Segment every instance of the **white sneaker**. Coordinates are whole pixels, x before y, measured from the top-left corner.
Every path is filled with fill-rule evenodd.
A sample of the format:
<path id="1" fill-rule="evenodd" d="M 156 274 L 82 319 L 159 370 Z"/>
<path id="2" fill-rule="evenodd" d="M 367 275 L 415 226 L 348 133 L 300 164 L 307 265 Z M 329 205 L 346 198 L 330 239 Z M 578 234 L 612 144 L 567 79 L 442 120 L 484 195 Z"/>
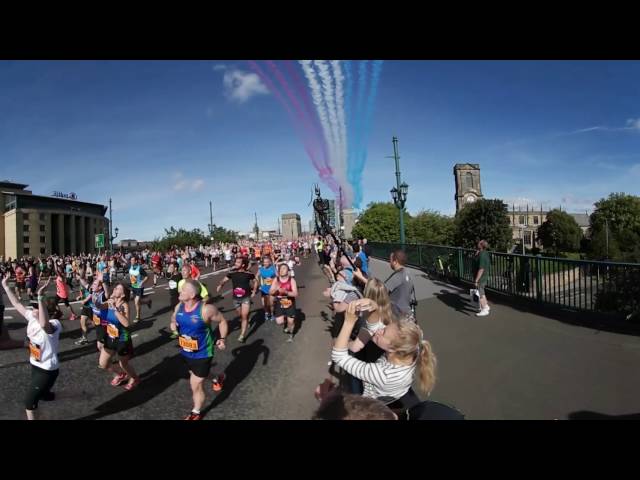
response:
<path id="1" fill-rule="evenodd" d="M 490 312 L 489 309 L 484 309 L 477 313 L 476 312 L 476 316 L 480 317 L 487 316 L 488 316 Z"/>

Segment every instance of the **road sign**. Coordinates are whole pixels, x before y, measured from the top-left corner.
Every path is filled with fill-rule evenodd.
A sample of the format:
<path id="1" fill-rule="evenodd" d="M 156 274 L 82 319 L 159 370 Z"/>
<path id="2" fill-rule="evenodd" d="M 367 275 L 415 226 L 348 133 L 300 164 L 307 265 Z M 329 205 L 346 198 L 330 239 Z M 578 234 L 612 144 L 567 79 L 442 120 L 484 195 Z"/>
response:
<path id="1" fill-rule="evenodd" d="M 96 234 L 95 237 L 95 248 L 104 248 L 104 234 Z"/>

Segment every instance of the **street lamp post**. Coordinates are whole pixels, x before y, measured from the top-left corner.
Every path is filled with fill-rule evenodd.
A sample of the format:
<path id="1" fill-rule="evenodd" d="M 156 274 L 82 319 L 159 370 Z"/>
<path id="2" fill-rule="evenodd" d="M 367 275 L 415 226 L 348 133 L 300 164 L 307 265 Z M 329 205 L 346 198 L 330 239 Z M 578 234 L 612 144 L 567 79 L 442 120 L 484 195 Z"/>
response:
<path id="1" fill-rule="evenodd" d="M 110 217 L 109 230 L 110 228 L 109 235 L 110 252 L 112 256 L 113 254 L 113 240 L 118 237 L 119 230 L 116 226 L 115 231 L 115 237 L 113 234 L 112 208 L 112 200 L 110 197 L 109 202 L 109 213 Z"/>
<path id="2" fill-rule="evenodd" d="M 400 217 L 400 242 L 404 247 L 405 241 L 404 210 L 406 202 L 408 190 L 408 185 L 404 182 L 401 183 L 401 175 L 399 166 L 398 143 L 397 137 L 393 137 L 394 153 L 393 157 L 395 160 L 396 187 L 392 188 L 390 192 L 392 196 L 395 206 L 398 208 Z"/>

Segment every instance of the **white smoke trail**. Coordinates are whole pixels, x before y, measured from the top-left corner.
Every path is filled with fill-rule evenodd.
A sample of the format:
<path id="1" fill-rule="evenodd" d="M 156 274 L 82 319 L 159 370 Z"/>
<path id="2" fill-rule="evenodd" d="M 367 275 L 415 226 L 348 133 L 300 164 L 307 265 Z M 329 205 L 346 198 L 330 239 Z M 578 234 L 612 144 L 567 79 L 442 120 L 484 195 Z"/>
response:
<path id="1" fill-rule="evenodd" d="M 299 62 L 308 81 L 311 92 L 312 99 L 317 111 L 327 147 L 328 159 L 330 167 L 334 170 L 334 176 L 338 179 L 336 175 L 337 166 L 335 162 L 335 158 L 336 146 L 328 116 L 326 104 L 323 97 L 322 90 L 311 60 L 300 60 Z"/>
<path id="2" fill-rule="evenodd" d="M 330 62 L 335 82 L 335 94 L 336 108 L 338 124 L 338 128 L 340 136 L 340 167 L 344 175 L 345 181 L 347 178 L 347 170 L 348 144 L 347 130 L 345 117 L 344 88 L 344 84 L 345 78 L 342 69 L 341 61 L 334 60 Z M 350 182 L 346 181 L 346 188 L 347 191 L 351 190 Z M 350 194 L 346 196 L 348 200 L 352 198 Z"/>
<path id="3" fill-rule="evenodd" d="M 327 110 L 335 147 L 335 160 L 336 170 L 335 175 L 343 187 L 343 194 L 346 201 L 350 203 L 353 198 L 352 189 L 346 177 L 346 139 L 341 133 L 336 91 L 336 86 L 332 77 L 330 67 L 328 61 L 316 60 L 314 63 L 318 70 L 318 75 L 322 83 L 322 91 Z M 342 103 L 342 118 L 344 123 L 344 106 Z M 342 90 L 343 77 L 339 88 Z"/>

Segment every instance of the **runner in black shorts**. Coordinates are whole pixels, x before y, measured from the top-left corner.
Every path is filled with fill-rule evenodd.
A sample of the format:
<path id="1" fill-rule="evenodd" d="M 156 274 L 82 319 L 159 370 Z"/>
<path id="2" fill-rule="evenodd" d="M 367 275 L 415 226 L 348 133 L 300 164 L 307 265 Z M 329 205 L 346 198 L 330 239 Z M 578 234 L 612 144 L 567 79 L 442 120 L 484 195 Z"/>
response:
<path id="1" fill-rule="evenodd" d="M 235 261 L 234 271 L 228 273 L 217 287 L 217 292 L 220 292 L 224 284 L 231 280 L 233 288 L 234 305 L 238 314 L 241 318 L 241 332 L 238 341 L 243 344 L 246 339 L 246 332 L 248 328 L 249 319 L 248 319 L 250 307 L 251 299 L 257 292 L 258 284 L 253 273 L 247 272 L 249 266 L 249 262 L 248 258 L 237 257 Z"/>
<path id="2" fill-rule="evenodd" d="M 298 289 L 295 279 L 290 276 L 289 267 L 285 262 L 278 267 L 278 276 L 272 284 L 270 290 L 270 294 L 276 298 L 274 312 L 276 319 L 276 323 L 280 325 L 284 324 L 286 319 L 286 324 L 284 329 L 284 333 L 289 335 L 287 342 L 292 342 L 294 333 L 296 312 L 295 299 L 298 295 Z"/>

